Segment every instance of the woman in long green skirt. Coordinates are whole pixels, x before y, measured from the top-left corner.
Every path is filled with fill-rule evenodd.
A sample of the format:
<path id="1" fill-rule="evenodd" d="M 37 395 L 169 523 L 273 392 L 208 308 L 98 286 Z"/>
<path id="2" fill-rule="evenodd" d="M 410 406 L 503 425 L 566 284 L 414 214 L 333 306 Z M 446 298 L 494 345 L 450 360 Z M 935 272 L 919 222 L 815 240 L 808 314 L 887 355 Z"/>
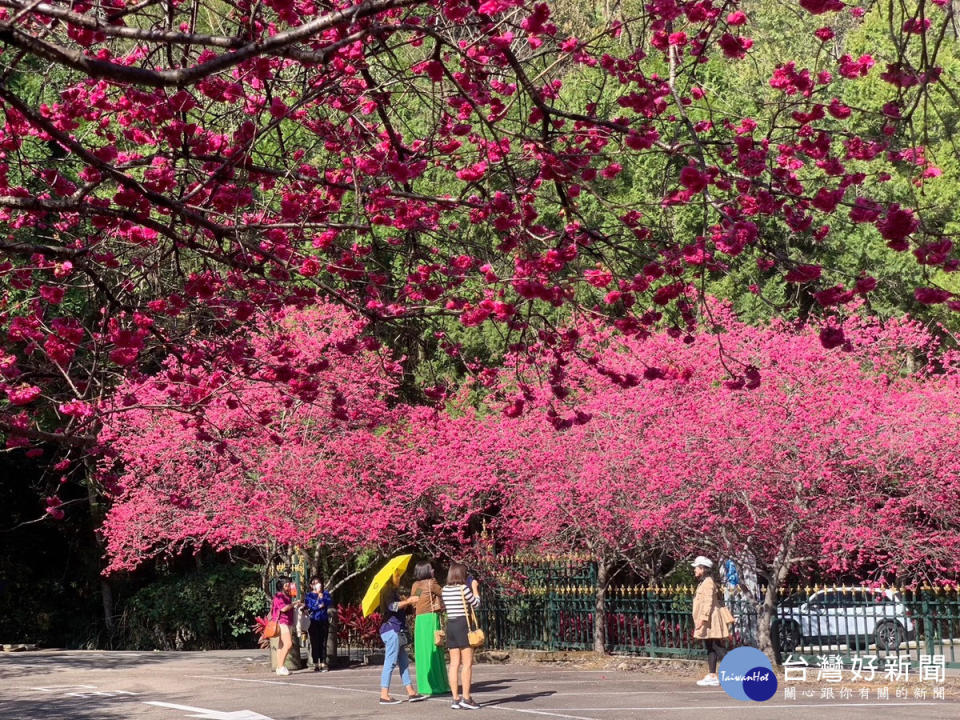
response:
<path id="1" fill-rule="evenodd" d="M 424 562 L 416 565 L 414 572 L 415 581 L 411 589 L 411 597 L 417 597 L 414 639 L 415 663 L 418 692 L 425 695 L 444 695 L 450 692 L 446 669 L 444 647 L 435 645 L 435 631 L 440 629 L 440 613 L 443 608 L 441 587 L 434 578 L 434 572 L 430 563 Z"/>

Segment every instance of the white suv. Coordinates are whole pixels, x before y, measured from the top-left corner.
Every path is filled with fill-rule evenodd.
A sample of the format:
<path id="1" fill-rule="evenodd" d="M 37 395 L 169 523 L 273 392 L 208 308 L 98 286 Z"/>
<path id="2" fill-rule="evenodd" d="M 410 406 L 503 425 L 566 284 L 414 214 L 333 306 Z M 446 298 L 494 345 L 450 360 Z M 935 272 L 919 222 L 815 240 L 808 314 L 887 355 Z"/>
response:
<path id="1" fill-rule="evenodd" d="M 902 643 L 915 638 L 916 627 L 901 595 L 892 590 L 881 590 L 865 587 L 828 588 L 814 593 L 798 605 L 785 603 L 778 608 L 772 634 L 781 653 L 793 653 L 805 640 L 817 645 L 828 643 L 845 644 L 852 649 L 861 646 L 865 648 L 874 642 L 878 650 L 897 650 Z"/>

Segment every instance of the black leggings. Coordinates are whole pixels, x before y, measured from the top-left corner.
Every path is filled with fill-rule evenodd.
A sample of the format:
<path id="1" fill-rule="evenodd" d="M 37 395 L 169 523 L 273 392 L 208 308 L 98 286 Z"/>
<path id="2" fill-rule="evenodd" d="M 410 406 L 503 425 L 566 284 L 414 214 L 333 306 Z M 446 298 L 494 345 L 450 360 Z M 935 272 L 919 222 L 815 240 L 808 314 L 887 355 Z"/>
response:
<path id="1" fill-rule="evenodd" d="M 727 643 L 726 639 L 705 639 L 704 641 L 707 652 L 708 665 L 710 674 L 716 674 L 717 665 L 727 653 Z"/>
<path id="2" fill-rule="evenodd" d="M 315 665 L 321 663 L 325 663 L 326 653 L 326 649 L 329 627 L 329 621 L 319 621 L 313 620 L 308 627 L 310 641 L 312 661 Z"/>

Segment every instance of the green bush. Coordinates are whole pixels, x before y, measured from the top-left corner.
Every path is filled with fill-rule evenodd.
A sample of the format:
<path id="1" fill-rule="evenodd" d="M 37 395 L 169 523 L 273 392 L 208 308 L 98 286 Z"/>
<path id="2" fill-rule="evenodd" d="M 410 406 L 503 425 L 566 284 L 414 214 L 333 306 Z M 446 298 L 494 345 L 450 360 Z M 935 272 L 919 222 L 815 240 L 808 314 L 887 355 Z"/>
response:
<path id="1" fill-rule="evenodd" d="M 121 622 L 126 646 L 132 649 L 190 650 L 256 646 L 256 637 L 250 630 L 255 615 L 261 615 L 268 609 L 269 599 L 261 589 L 259 573 L 253 568 L 225 565 L 200 570 L 184 575 L 163 578 L 136 592 L 126 604 Z"/>

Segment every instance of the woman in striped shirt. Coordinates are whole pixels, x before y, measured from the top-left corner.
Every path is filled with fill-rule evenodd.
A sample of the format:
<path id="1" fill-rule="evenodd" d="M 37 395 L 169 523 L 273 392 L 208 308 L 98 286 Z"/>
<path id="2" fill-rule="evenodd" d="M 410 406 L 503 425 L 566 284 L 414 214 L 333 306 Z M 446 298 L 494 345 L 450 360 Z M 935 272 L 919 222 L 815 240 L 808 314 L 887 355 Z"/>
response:
<path id="1" fill-rule="evenodd" d="M 442 596 L 447 615 L 446 643 L 450 653 L 450 664 L 448 672 L 449 683 L 453 696 L 452 709 L 479 709 L 470 694 L 473 658 L 473 648 L 469 646 L 468 637 L 467 605 L 477 608 L 480 603 L 479 597 L 466 585 L 467 573 L 465 565 L 458 563 L 450 565 Z M 462 696 L 458 695 L 458 680 L 462 688 Z"/>

